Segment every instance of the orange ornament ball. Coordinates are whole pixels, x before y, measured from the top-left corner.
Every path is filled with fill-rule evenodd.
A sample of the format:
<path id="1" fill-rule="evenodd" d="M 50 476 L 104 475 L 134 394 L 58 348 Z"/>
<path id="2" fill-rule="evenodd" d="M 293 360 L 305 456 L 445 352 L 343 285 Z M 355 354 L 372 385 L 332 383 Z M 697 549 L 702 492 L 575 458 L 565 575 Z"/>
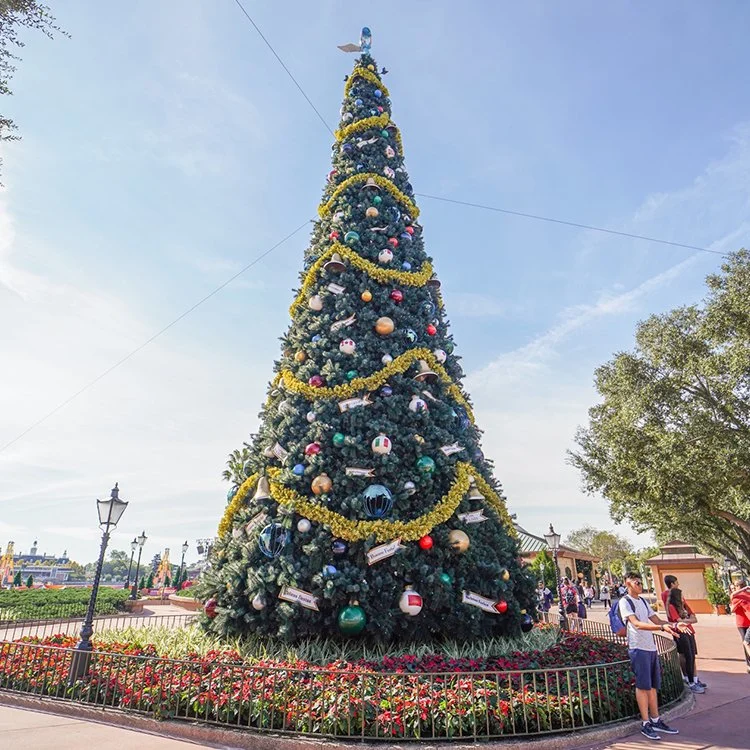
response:
<path id="1" fill-rule="evenodd" d="M 395 330 L 395 326 L 394 321 L 390 318 L 385 316 L 378 319 L 375 324 L 375 329 L 378 334 L 383 335 L 390 335 Z"/>
<path id="2" fill-rule="evenodd" d="M 305 352 L 301 350 L 300 350 L 295 353 L 294 357 L 295 361 L 301 363 L 305 361 L 307 356 Z"/>
<path id="3" fill-rule="evenodd" d="M 372 294 L 369 290 L 365 290 L 361 295 L 361 299 L 362 301 L 367 303 L 371 301 L 372 299 Z"/>
<path id="4" fill-rule="evenodd" d="M 333 486 L 330 477 L 324 473 L 323 474 L 316 476 L 311 483 L 311 489 L 315 495 L 321 495 L 329 493 Z"/>

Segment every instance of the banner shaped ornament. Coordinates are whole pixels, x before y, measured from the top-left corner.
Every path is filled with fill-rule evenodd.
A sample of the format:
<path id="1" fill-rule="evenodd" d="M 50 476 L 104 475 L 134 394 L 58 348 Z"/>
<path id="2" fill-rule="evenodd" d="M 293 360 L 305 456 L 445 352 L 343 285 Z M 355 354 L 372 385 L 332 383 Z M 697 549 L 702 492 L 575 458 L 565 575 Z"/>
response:
<path id="1" fill-rule="evenodd" d="M 499 614 L 498 610 L 496 608 L 497 601 L 485 597 L 470 591 L 462 590 L 462 603 L 471 605 L 479 608 L 488 613 Z"/>
<path id="2" fill-rule="evenodd" d="M 455 453 L 461 452 L 465 449 L 456 442 L 449 445 L 445 445 L 440 448 L 441 452 L 447 457 Z"/>
<path id="3" fill-rule="evenodd" d="M 261 512 L 256 515 L 247 523 L 246 528 L 246 533 L 249 535 L 258 528 L 266 525 L 268 521 L 268 516 L 265 512 Z"/>
<path id="4" fill-rule="evenodd" d="M 356 314 L 354 313 L 347 318 L 334 322 L 330 327 L 330 332 L 335 332 L 344 327 L 352 326 L 356 320 Z"/>
<path id="5" fill-rule="evenodd" d="M 288 602 L 300 604 L 302 607 L 316 611 L 320 611 L 317 604 L 317 598 L 309 592 L 288 586 L 283 586 L 277 598 Z"/>
<path id="6" fill-rule="evenodd" d="M 362 140 L 357 142 L 357 147 L 361 149 L 366 145 L 374 144 L 380 140 L 380 136 L 375 136 L 368 140 Z"/>
<path id="7" fill-rule="evenodd" d="M 388 558 L 392 556 L 401 549 L 404 548 L 401 544 L 401 539 L 398 538 L 390 542 L 371 548 L 366 554 L 369 566 Z"/>
<path id="8" fill-rule="evenodd" d="M 277 442 L 273 447 L 272 451 L 275 457 L 282 461 L 286 460 L 289 454 L 287 450 Z"/>
<path id="9" fill-rule="evenodd" d="M 338 295 L 342 294 L 346 288 L 333 282 L 328 284 L 327 289 L 332 293 Z"/>
<path id="10" fill-rule="evenodd" d="M 370 399 L 370 394 L 366 394 L 365 396 L 346 399 L 337 403 L 342 414 L 350 409 L 362 406 L 370 405 L 372 402 Z"/>
<path id="11" fill-rule="evenodd" d="M 383 226 L 385 227 L 371 227 L 368 231 L 374 232 L 378 232 L 382 233 L 388 231 L 388 226 Z"/>
<path id="12" fill-rule="evenodd" d="M 346 467 L 345 472 L 347 476 L 356 477 L 374 477 L 375 473 L 375 470 L 371 468 Z"/>
<path id="13" fill-rule="evenodd" d="M 485 521 L 489 519 L 484 515 L 484 509 L 481 509 L 473 511 L 458 514 L 458 518 L 465 523 L 469 524 L 476 523 L 480 523 Z"/>

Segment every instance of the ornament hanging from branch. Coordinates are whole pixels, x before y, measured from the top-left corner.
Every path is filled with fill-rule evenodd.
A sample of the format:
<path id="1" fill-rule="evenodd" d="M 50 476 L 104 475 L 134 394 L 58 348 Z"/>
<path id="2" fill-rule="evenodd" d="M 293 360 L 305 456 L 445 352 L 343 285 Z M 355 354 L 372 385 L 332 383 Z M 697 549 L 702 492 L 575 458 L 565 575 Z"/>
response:
<path id="1" fill-rule="evenodd" d="M 289 602 L 299 604 L 303 607 L 315 611 L 319 611 L 316 597 L 312 593 L 290 586 L 283 586 L 278 596 L 279 599 Z"/>

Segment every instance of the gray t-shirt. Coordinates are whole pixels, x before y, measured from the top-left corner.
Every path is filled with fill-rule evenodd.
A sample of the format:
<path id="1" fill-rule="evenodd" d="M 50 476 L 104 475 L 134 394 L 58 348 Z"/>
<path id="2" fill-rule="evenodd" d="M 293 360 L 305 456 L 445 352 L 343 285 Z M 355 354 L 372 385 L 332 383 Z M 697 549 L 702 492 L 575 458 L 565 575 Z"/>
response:
<path id="1" fill-rule="evenodd" d="M 642 622 L 647 622 L 650 618 L 656 614 L 646 602 L 641 597 L 632 597 L 628 595 L 621 598 L 618 605 L 620 614 L 623 621 L 627 623 L 627 637 L 629 649 L 638 649 L 646 651 L 657 651 L 654 638 L 653 631 L 648 631 L 637 629 L 627 620 L 631 615 L 635 614 L 637 619 Z"/>

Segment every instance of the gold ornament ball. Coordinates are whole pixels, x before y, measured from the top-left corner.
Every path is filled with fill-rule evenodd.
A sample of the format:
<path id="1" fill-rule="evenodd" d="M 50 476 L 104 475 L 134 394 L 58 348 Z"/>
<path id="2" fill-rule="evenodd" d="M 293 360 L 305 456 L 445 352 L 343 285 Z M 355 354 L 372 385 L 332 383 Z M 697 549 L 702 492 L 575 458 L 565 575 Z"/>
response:
<path id="1" fill-rule="evenodd" d="M 371 301 L 372 299 L 372 294 L 369 290 L 365 290 L 361 295 L 361 299 L 362 301 L 367 303 Z"/>
<path id="2" fill-rule="evenodd" d="M 332 482 L 328 475 L 324 473 L 315 477 L 312 482 L 311 487 L 314 494 L 317 495 L 327 494 L 332 488 Z"/>
<path id="3" fill-rule="evenodd" d="M 373 206 L 366 208 L 366 216 L 369 218 L 373 218 L 378 217 L 379 213 L 378 209 Z"/>
<path id="4" fill-rule="evenodd" d="M 521 609 L 520 612 L 520 614 L 525 615 L 523 614 L 527 614 L 527 610 L 525 609 Z"/>
<path id="5" fill-rule="evenodd" d="M 371 64 L 368 64 L 367 69 L 371 71 L 375 71 L 375 66 Z"/>
<path id="6" fill-rule="evenodd" d="M 452 548 L 456 551 L 462 553 L 468 549 L 470 545 L 470 538 L 463 530 L 452 530 L 449 534 L 449 541 Z"/>
<path id="7" fill-rule="evenodd" d="M 304 362 L 306 359 L 306 354 L 304 351 L 300 350 L 295 353 L 294 357 L 295 361 L 299 362 L 300 363 Z"/>
<path id="8" fill-rule="evenodd" d="M 502 574 L 502 578 L 504 581 L 508 581 L 510 578 L 510 574 L 508 570 L 506 569 L 504 569 Z"/>
<path id="9" fill-rule="evenodd" d="M 392 319 L 385 316 L 380 318 L 376 321 L 375 328 L 376 332 L 381 335 L 387 335 L 392 334 L 395 328 L 395 325 Z"/>

